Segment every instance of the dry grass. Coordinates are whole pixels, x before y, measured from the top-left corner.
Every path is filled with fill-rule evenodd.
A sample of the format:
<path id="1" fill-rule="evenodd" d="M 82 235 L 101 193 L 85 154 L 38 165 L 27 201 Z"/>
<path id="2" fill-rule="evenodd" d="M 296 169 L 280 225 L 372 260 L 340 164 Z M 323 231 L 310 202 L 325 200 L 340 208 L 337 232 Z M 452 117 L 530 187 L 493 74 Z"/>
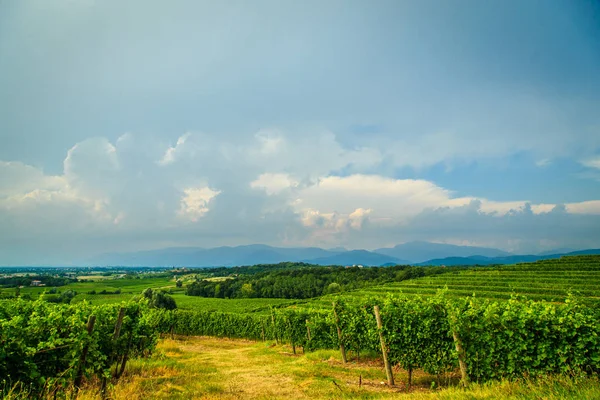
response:
<path id="1" fill-rule="evenodd" d="M 342 365 L 337 351 L 318 351 L 303 355 L 293 355 L 289 347 L 243 340 L 234 340 L 203 337 L 183 337 L 175 340 L 165 339 L 160 342 L 156 355 L 152 359 L 132 361 L 120 382 L 110 392 L 111 398 L 128 400 L 155 399 L 342 399 L 348 398 L 373 399 L 407 398 L 412 399 L 550 399 L 576 398 L 585 399 L 600 398 L 600 385 L 597 380 L 587 380 L 583 383 L 565 379 L 551 379 L 546 382 L 503 382 L 486 385 L 474 385 L 467 390 L 451 387 L 429 390 L 434 378 L 420 373 L 414 374 L 415 384 L 409 391 L 406 386 L 406 374 L 399 370 L 395 374 L 397 386 L 389 389 L 385 384 L 385 373 L 379 361 L 373 358 Z M 97 399 L 96 389 L 82 391 L 80 399 Z M 362 386 L 357 384 L 362 376 Z"/>

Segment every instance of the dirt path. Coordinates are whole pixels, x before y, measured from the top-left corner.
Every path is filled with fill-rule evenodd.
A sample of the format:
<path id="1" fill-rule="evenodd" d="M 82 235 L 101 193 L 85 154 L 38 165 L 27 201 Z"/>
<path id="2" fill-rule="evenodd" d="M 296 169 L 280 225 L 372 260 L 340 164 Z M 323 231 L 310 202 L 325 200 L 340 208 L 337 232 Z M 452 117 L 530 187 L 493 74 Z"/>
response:
<path id="1" fill-rule="evenodd" d="M 406 374 L 402 371 L 395 371 L 397 387 L 390 389 L 384 383 L 385 375 L 379 359 L 364 360 L 359 363 L 352 361 L 343 366 L 336 351 L 319 351 L 296 355 L 291 354 L 289 346 L 273 346 L 268 343 L 200 337 L 183 337 L 175 340 L 161 340 L 154 356 L 143 360 L 134 360 L 129 363 L 125 374 L 117 386 L 109 390 L 112 399 L 140 400 L 157 399 L 270 399 L 395 399 L 418 400 L 476 400 L 541 399 L 556 400 L 570 398 L 579 400 L 600 399 L 600 385 L 596 378 L 579 382 L 559 377 L 543 379 L 539 382 L 527 381 L 523 383 L 508 381 L 482 385 L 472 385 L 467 391 L 456 386 L 430 391 L 432 377 L 417 372 L 415 378 L 416 384 L 409 392 L 404 385 Z M 94 386 L 82 391 L 77 399 L 98 399 L 97 381 Z M 358 385 L 361 376 L 363 385 Z"/>
<path id="2" fill-rule="evenodd" d="M 378 362 L 349 363 L 342 366 L 336 351 L 318 351 L 303 355 L 293 355 L 287 346 L 276 346 L 243 340 L 234 340 L 203 337 L 184 337 L 176 340 L 167 339 L 160 342 L 156 355 L 152 359 L 131 361 L 122 380 L 113 390 L 113 398 L 132 400 L 143 399 L 287 399 L 350 398 L 396 398 L 403 390 L 402 386 L 390 390 L 383 383 L 386 375 Z M 359 376 L 362 384 L 359 388 Z"/>

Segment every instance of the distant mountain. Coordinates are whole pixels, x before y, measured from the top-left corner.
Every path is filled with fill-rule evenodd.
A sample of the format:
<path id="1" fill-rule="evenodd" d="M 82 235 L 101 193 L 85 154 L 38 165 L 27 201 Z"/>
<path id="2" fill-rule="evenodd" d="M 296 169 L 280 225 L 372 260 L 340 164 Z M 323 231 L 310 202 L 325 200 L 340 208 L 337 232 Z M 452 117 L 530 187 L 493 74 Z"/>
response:
<path id="1" fill-rule="evenodd" d="M 189 260 L 197 258 L 199 253 L 206 251 L 206 249 L 195 247 L 174 247 L 155 250 L 121 253 L 105 253 L 88 260 L 83 261 L 82 264 L 86 265 L 115 266 L 172 266 L 185 265 Z"/>
<path id="2" fill-rule="evenodd" d="M 404 264 L 409 264 L 409 261 L 398 259 L 394 257 L 384 255 L 364 250 L 353 250 L 330 256 L 312 259 L 308 259 L 303 261 L 313 264 L 322 265 L 355 265 L 374 266 Z"/>
<path id="3" fill-rule="evenodd" d="M 575 249 L 567 248 L 559 248 L 557 249 L 553 249 L 538 253 L 537 255 L 542 256 L 558 254 L 564 254 L 569 253 L 575 251 Z"/>
<path id="4" fill-rule="evenodd" d="M 556 258 L 551 256 L 522 255 L 518 256 L 498 257 L 486 257 L 482 256 L 460 257 L 449 257 L 429 260 L 427 261 L 415 264 L 419 266 L 439 266 L 444 265 L 448 266 L 463 265 L 488 265 L 509 264 L 513 264 L 523 262 L 532 262 L 547 258 Z"/>
<path id="5" fill-rule="evenodd" d="M 344 247 L 339 246 L 337 247 L 326 249 L 329 251 L 338 252 L 342 252 L 349 251 Z"/>
<path id="6" fill-rule="evenodd" d="M 507 264 L 559 257 L 565 254 L 531 255 L 512 255 L 501 250 L 466 246 L 460 246 L 421 242 L 410 242 L 390 248 L 373 251 L 361 250 L 347 250 L 340 248 L 326 250 L 315 247 L 283 248 L 264 245 L 228 246 L 207 249 L 198 247 L 175 247 L 155 250 L 124 253 L 112 253 L 104 254 L 78 264 L 97 266 L 175 266 L 200 267 L 231 266 L 278 263 L 286 261 L 297 262 L 304 262 L 321 265 L 346 265 L 361 264 L 367 266 L 374 266 L 404 264 L 421 265 L 472 265 Z M 568 255 L 587 254 L 600 254 L 600 250 L 593 249 L 564 253 Z"/>
<path id="7" fill-rule="evenodd" d="M 411 261 L 413 263 L 418 263 L 433 259 L 452 257 L 468 257 L 477 255 L 487 257 L 498 257 L 509 256 L 510 253 L 497 249 L 491 248 L 468 246 L 462 246 L 447 244 L 434 243 L 419 241 L 407 242 L 409 243 L 400 244 L 392 248 L 382 248 L 374 250 L 374 252 L 397 258 Z"/>
<path id="8" fill-rule="evenodd" d="M 339 252 L 326 250 L 314 247 L 298 248 L 281 248 L 264 245 L 248 245 L 231 247 L 227 246 L 208 249 L 187 247 L 181 248 L 169 248 L 156 250 L 125 253 L 116 253 L 104 254 L 86 261 L 82 264 L 91 265 L 145 266 L 177 266 L 200 267 L 227 266 L 248 265 L 274 263 L 289 261 L 297 262 L 308 259 L 327 257 L 335 255 Z"/>
<path id="9" fill-rule="evenodd" d="M 429 260 L 415 265 L 422 266 L 437 266 L 444 265 L 448 266 L 461 265 L 503 265 L 537 261 L 542 260 L 559 258 L 563 256 L 588 255 L 600 255 L 600 249 L 589 249 L 559 254 L 535 255 L 514 255 L 503 257 L 486 257 L 482 256 L 460 257 L 448 257 Z"/>
<path id="10" fill-rule="evenodd" d="M 600 253 L 600 249 L 587 249 L 583 250 L 581 250 L 573 251 L 565 254 L 563 254 L 568 256 L 581 255 L 599 255 Z"/>

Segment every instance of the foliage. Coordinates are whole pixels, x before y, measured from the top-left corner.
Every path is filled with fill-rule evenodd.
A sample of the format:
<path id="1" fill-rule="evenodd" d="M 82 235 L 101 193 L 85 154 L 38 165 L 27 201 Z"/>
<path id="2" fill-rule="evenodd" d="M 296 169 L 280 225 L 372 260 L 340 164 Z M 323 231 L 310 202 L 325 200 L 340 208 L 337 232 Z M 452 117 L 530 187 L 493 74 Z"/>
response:
<path id="1" fill-rule="evenodd" d="M 112 357 L 127 353 L 130 358 L 150 352 L 156 343 L 155 327 L 150 324 L 143 305 L 132 303 L 123 306 L 125 310 L 121 337 L 115 341 L 111 340 L 120 305 L 92 306 L 86 303 L 80 303 L 75 305 L 53 304 L 40 300 L 34 302 L 18 299 L 9 301 L 0 301 L 0 393 L 8 389 L 18 382 L 26 386 L 31 393 L 41 393 L 51 387 L 55 391 L 64 390 L 72 386 L 81 365 L 83 374 L 88 378 L 109 376 Z M 86 326 L 90 315 L 95 315 L 96 321 L 92 333 L 88 334 Z M 81 364 L 81 356 L 87 347 L 87 363 Z"/>
<path id="2" fill-rule="evenodd" d="M 342 333 L 342 340 L 345 347 L 355 351 L 359 357 L 361 351 L 366 350 L 379 350 L 379 340 L 376 326 L 376 322 L 373 311 L 373 306 L 377 302 L 367 300 L 358 306 L 352 306 L 342 301 L 336 301 L 333 306 L 339 318 L 339 323 Z"/>
<path id="3" fill-rule="evenodd" d="M 62 303 L 69 304 L 73 298 L 77 295 L 77 292 L 69 289 L 59 294 L 56 290 L 52 290 L 46 293 L 44 293 L 41 299 L 48 302 L 53 303 Z"/>
<path id="4" fill-rule="evenodd" d="M 288 264 L 284 269 L 278 264 L 269 269 L 265 266 L 228 268 L 230 279 L 215 281 L 217 280 L 199 279 L 187 286 L 186 294 L 192 296 L 223 298 L 274 298 L 301 299 L 312 298 L 331 293 L 390 282 L 397 282 L 422 276 L 426 276 L 444 273 L 451 269 L 439 267 L 412 267 L 408 266 L 374 267 L 369 268 L 332 266 L 328 267 L 310 266 L 306 264 L 300 264 L 293 268 Z M 207 274 L 213 276 L 221 276 L 224 272 L 219 268 L 206 270 Z"/>
<path id="5" fill-rule="evenodd" d="M 476 296 L 481 298 L 509 300 L 514 294 L 523 295 L 532 300 L 544 300 L 554 302 L 563 302 L 569 293 L 576 293 L 587 305 L 600 304 L 600 255 L 590 256 L 571 256 L 554 259 L 521 264 L 456 270 L 448 269 L 448 273 L 397 282 L 392 282 L 379 286 L 371 286 L 360 289 L 359 294 L 367 296 L 381 296 L 390 293 L 399 293 L 409 296 L 434 296 L 438 290 L 448 288 L 447 295 L 454 297 Z"/>
<path id="6" fill-rule="evenodd" d="M 173 310 L 177 308 L 176 303 L 172 296 L 161 290 L 154 290 L 150 288 L 146 288 L 142 293 L 142 298 L 147 301 L 148 305 L 152 308 L 157 308 L 169 310 Z"/>
<path id="7" fill-rule="evenodd" d="M 570 296 L 564 305 L 513 299 L 507 302 L 479 301 L 472 299 L 454 300 L 450 307 L 452 329 L 456 330 L 465 344 L 466 362 L 471 378 L 480 381 L 509 377 L 527 376 L 551 373 L 571 373 L 582 371 L 589 373 L 598 373 L 600 369 L 600 328 L 598 311 L 580 304 Z"/>
<path id="8" fill-rule="evenodd" d="M 424 299 L 416 298 L 389 298 L 382 308 L 383 332 L 388 348 L 388 356 L 391 363 L 396 364 L 409 371 L 422 368 L 425 372 L 437 375 L 455 368 L 456 364 L 456 358 L 454 352 L 454 344 L 448 321 L 446 307 L 447 303 L 441 298 Z"/>
<path id="9" fill-rule="evenodd" d="M 408 370 L 421 369 L 432 374 L 439 374 L 455 369 L 458 363 L 453 334 L 462 342 L 470 378 L 479 381 L 553 373 L 580 372 L 597 374 L 600 370 L 600 327 L 598 310 L 582 305 L 570 298 L 563 304 L 516 300 L 497 302 L 472 298 L 462 300 L 445 297 L 443 293 L 432 298 L 404 297 L 393 296 L 383 300 L 367 299 L 357 304 L 348 304 L 340 302 L 335 305 L 344 345 L 358 354 L 362 351 L 379 349 L 378 331 L 372 311 L 373 305 L 379 303 L 383 322 L 382 332 L 385 340 L 390 361 Z M 156 316 L 162 331 L 188 335 L 201 335 L 255 339 L 273 339 L 311 350 L 323 348 L 336 349 L 340 343 L 336 331 L 333 310 L 288 307 L 283 309 L 273 309 L 269 315 L 192 311 L 157 311 Z"/>
<path id="10" fill-rule="evenodd" d="M 122 337 L 114 343 L 111 338 L 119 305 L 93 306 L 86 303 L 72 304 L 51 304 L 41 300 L 30 302 L 20 299 L 0 301 L 0 380 L 0 390 L 20 381 L 26 383 L 35 394 L 51 385 L 64 388 L 72 383 L 84 346 L 89 345 L 89 362 L 85 368 L 85 376 L 107 376 L 112 355 L 130 351 L 132 356 L 151 352 L 156 339 L 155 332 L 278 341 L 309 350 L 338 348 L 341 344 L 358 355 L 366 351 L 380 351 L 379 334 L 373 313 L 373 305 L 379 305 L 383 322 L 382 332 L 390 361 L 408 370 L 420 368 L 434 375 L 456 369 L 458 362 L 455 340 L 461 342 L 469 378 L 480 382 L 555 374 L 582 374 L 597 375 L 600 371 L 600 306 L 589 299 L 582 300 L 573 296 L 558 297 L 568 286 L 558 290 L 551 288 L 553 280 L 580 285 L 586 296 L 598 290 L 594 279 L 600 277 L 600 257 L 581 257 L 488 269 L 470 270 L 460 274 L 449 273 L 441 276 L 407 281 L 417 289 L 405 295 L 382 296 L 392 284 L 356 292 L 351 297 L 343 294 L 306 301 L 292 301 L 243 298 L 287 293 L 302 297 L 323 291 L 343 291 L 354 286 L 418 276 L 437 271 L 405 267 L 371 268 L 303 267 L 295 269 L 290 266 L 269 271 L 263 266 L 246 275 L 209 281 L 196 281 L 191 287 L 213 288 L 212 298 L 198 299 L 180 295 L 179 300 L 202 300 L 203 309 L 177 310 L 173 299 L 161 289 L 146 289 L 141 296 L 145 301 L 127 304 Z M 489 297 L 509 294 L 495 291 L 502 279 L 514 279 L 514 285 L 528 285 L 540 295 L 562 300 L 556 303 L 534 301 L 514 296 L 509 301 L 455 296 L 475 291 L 463 277 L 481 277 L 478 288 L 490 288 Z M 419 295 L 428 282 L 443 279 L 463 288 L 439 293 L 437 285 L 427 289 L 426 296 Z M 110 283 L 116 287 L 136 288 L 138 293 L 144 289 L 145 280 L 124 279 Z M 91 335 L 87 335 L 85 325 L 90 314 L 97 316 L 97 325 Z M 156 280 L 157 287 L 173 280 L 170 275 Z M 213 297 L 239 296 L 237 300 L 218 300 Z M 341 328 L 341 338 L 337 335 L 336 324 Z"/>

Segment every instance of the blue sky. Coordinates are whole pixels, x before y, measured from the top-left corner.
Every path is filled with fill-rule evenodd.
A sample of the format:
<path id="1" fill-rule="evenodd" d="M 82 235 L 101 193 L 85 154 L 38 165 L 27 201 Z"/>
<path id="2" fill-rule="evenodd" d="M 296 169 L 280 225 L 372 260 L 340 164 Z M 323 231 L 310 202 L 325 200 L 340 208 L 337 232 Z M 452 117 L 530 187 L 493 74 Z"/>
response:
<path id="1" fill-rule="evenodd" d="M 146 249 L 175 245 L 209 246 L 260 243 L 289 246 L 312 245 L 375 248 L 417 239 L 498 247 L 515 252 L 534 252 L 556 247 L 600 247 L 600 5 L 593 1 L 382 1 L 227 1 L 126 2 L 83 0 L 0 2 L 0 264 L 69 262 L 102 252 Z"/>

